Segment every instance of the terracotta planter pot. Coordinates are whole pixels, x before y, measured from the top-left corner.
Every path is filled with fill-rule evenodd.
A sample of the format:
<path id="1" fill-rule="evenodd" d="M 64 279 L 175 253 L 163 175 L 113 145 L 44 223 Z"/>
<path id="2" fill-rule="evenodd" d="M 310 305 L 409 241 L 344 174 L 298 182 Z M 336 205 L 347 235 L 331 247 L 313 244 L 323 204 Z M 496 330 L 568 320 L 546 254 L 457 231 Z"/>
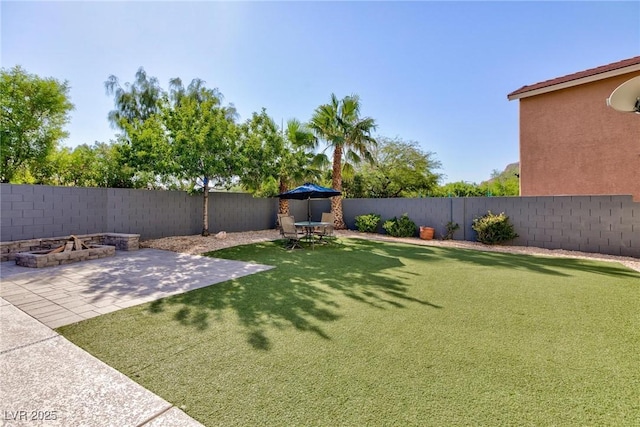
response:
<path id="1" fill-rule="evenodd" d="M 432 240 L 434 236 L 435 229 L 430 227 L 425 227 L 421 226 L 419 231 L 420 237 L 421 239 L 426 240 Z"/>

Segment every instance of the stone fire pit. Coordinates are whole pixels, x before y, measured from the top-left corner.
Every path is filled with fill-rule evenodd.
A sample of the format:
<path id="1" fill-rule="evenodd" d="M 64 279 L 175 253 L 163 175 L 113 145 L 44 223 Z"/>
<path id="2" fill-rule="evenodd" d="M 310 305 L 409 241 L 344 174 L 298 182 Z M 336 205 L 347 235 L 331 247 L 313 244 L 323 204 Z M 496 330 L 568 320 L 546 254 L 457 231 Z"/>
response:
<path id="1" fill-rule="evenodd" d="M 17 265 L 38 268 L 105 257 L 114 255 L 116 250 L 121 251 L 135 251 L 139 249 L 139 234 L 109 233 L 85 234 L 84 235 L 44 238 L 4 242 L 0 242 L 0 262 L 15 260 Z"/>
<path id="2" fill-rule="evenodd" d="M 53 253 L 49 250 L 45 250 L 25 252 L 20 252 L 15 255 L 15 261 L 17 265 L 34 268 L 40 268 L 53 266 L 107 257 L 115 255 L 115 247 L 107 245 L 90 245 L 85 249 L 63 252 Z"/>
<path id="3" fill-rule="evenodd" d="M 18 252 L 14 254 L 16 264 L 20 266 L 35 268 L 39 268 L 71 263 L 88 260 L 96 259 L 115 255 L 116 246 L 91 243 L 90 241 L 85 242 L 85 240 L 73 235 L 68 238 L 57 241 L 58 246 L 50 244 L 24 252 Z"/>

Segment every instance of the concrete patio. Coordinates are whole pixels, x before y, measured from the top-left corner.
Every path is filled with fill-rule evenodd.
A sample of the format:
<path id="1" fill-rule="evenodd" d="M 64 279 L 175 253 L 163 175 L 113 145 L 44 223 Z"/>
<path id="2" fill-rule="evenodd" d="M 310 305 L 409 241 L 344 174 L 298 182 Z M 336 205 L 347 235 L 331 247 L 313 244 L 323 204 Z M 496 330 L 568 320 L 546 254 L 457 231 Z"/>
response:
<path id="1" fill-rule="evenodd" d="M 269 269 L 269 266 L 201 257 L 151 249 L 134 252 L 117 252 L 115 257 L 43 269 L 19 267 L 9 261 L 0 264 L 0 379 L 0 408 L 3 426 L 23 426 L 30 425 L 65 426 L 85 425 L 90 426 L 198 426 L 202 425 L 179 409 L 73 344 L 51 329 L 127 307 Z"/>
<path id="2" fill-rule="evenodd" d="M 151 249 L 143 249 L 135 252 L 119 251 L 113 257 L 39 269 L 21 267 L 10 261 L 0 264 L 0 296 L 15 306 L 51 328 L 55 328 L 125 308 L 254 273 L 266 270 L 272 267 L 235 261 L 210 258 Z"/>

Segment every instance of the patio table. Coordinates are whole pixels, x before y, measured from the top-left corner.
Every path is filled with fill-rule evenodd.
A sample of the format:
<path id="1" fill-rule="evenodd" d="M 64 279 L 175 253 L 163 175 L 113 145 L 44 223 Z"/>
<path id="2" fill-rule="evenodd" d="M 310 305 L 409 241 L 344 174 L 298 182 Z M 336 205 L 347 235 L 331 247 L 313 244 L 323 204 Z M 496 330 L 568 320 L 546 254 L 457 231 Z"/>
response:
<path id="1" fill-rule="evenodd" d="M 311 221 L 302 221 L 298 222 L 294 222 L 295 226 L 299 228 L 303 228 L 305 233 L 305 241 L 310 241 L 313 245 L 314 239 L 314 229 L 317 227 L 331 226 L 333 224 L 329 222 Z"/>

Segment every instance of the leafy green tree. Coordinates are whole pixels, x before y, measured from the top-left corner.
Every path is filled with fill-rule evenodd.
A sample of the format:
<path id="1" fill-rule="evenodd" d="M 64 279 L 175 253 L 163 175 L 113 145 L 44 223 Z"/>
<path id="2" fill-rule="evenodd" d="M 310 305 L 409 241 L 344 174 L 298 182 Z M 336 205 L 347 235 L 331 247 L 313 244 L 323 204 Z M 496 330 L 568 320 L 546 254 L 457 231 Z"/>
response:
<path id="1" fill-rule="evenodd" d="M 38 175 L 38 170 L 45 165 L 47 157 L 68 134 L 63 128 L 69 122 L 69 112 L 74 108 L 69 99 L 69 86 L 67 82 L 61 82 L 53 78 L 42 78 L 36 75 L 28 74 L 21 66 L 16 66 L 9 70 L 2 69 L 0 73 L 0 129 L 2 142 L 0 146 L 0 181 L 5 182 L 12 182 L 15 176 L 21 171 L 28 174 L 29 170 Z"/>
<path id="2" fill-rule="evenodd" d="M 139 178 L 150 183 L 150 179 L 164 187 L 179 188 L 188 183 L 193 187 L 201 187 L 203 196 L 203 235 L 209 235 L 208 224 L 208 200 L 210 187 L 228 187 L 239 172 L 239 153 L 237 148 L 238 128 L 235 122 L 236 112 L 232 105 L 222 106 L 222 96 L 217 89 L 208 89 L 201 79 L 193 79 L 186 88 L 179 78 L 170 79 L 168 94 L 161 88 L 156 78 L 150 77 L 140 67 L 133 84 L 126 83 L 124 89 L 119 83 L 117 77 L 111 75 L 105 83 L 107 93 L 114 96 L 115 108 L 109 115 L 110 122 L 123 132 L 124 146 L 119 150 L 126 163 L 136 170 L 134 181 Z"/>
<path id="3" fill-rule="evenodd" d="M 70 155 L 69 164 L 65 172 L 66 176 L 67 185 L 75 186 L 92 187 L 97 186 L 97 172 L 96 174 L 97 161 L 94 150 L 88 144 L 83 144 L 74 148 Z"/>
<path id="4" fill-rule="evenodd" d="M 435 189 L 427 195 L 435 197 L 479 197 L 486 196 L 484 190 L 474 183 L 470 183 L 462 181 L 456 181 L 458 182 L 448 183 Z"/>
<path id="5" fill-rule="evenodd" d="M 358 185 L 358 188 L 349 189 L 348 193 L 360 193 L 357 197 L 377 197 L 382 198 L 405 197 L 414 197 L 427 194 L 436 188 L 441 175 L 434 171 L 441 167 L 441 163 L 434 158 L 434 153 L 421 150 L 417 142 L 411 141 L 407 142 L 397 138 L 393 139 L 381 136 L 378 140 L 378 146 L 372 151 L 376 161 L 372 164 L 365 164 L 357 169 L 356 175 L 348 182 L 348 187 Z"/>
<path id="6" fill-rule="evenodd" d="M 286 192 L 292 188 L 305 182 L 317 181 L 321 176 L 328 163 L 326 156 L 321 153 L 314 153 L 313 151 L 317 143 L 316 138 L 310 128 L 305 124 L 296 119 L 289 119 L 284 133 L 285 139 L 285 149 L 278 162 L 277 178 L 278 182 L 278 193 Z M 288 199 L 279 199 L 279 213 L 285 214 L 289 214 L 289 203 Z"/>
<path id="7" fill-rule="evenodd" d="M 72 150 L 68 147 L 60 147 L 53 150 L 48 156 L 44 166 L 38 169 L 38 170 L 34 175 L 34 183 L 48 185 L 65 186 L 69 185 L 67 180 L 67 176 L 71 163 Z"/>
<path id="8" fill-rule="evenodd" d="M 373 157 L 370 150 L 377 143 L 371 134 L 376 128 L 376 121 L 369 117 L 360 117 L 360 110 L 361 106 L 359 97 L 355 95 L 347 96 L 340 100 L 332 93 L 330 102 L 317 107 L 309 124 L 310 128 L 314 131 L 317 137 L 324 140 L 333 152 L 332 171 L 332 187 L 337 190 L 342 190 L 342 178 L 343 168 L 352 168 L 353 164 L 358 163 L 363 159 L 373 163 Z M 331 198 L 331 207 L 334 215 L 336 228 L 341 229 L 345 228 L 342 206 L 342 200 L 341 195 Z"/>
<path id="9" fill-rule="evenodd" d="M 72 149 L 68 147 L 64 147 L 55 150 L 48 156 L 46 166 L 42 168 L 34 175 L 35 183 L 42 184 L 64 186 L 80 186 L 91 187 L 96 186 L 94 179 L 96 162 L 94 154 L 91 148 L 87 144 L 83 144 Z"/>
<path id="10" fill-rule="evenodd" d="M 273 178 L 277 181 L 277 194 L 285 192 L 296 186 L 306 182 L 314 182 L 320 179 L 323 169 L 327 165 L 326 156 L 313 152 L 316 142 L 316 138 L 308 127 L 297 119 L 289 119 L 284 130 L 284 149 L 277 161 L 276 174 Z M 289 199 L 279 199 L 279 213 L 285 214 L 289 213 Z"/>
<path id="11" fill-rule="evenodd" d="M 503 196 L 519 196 L 519 164 L 515 163 L 508 166 L 502 173 L 495 169 L 491 175 L 491 179 L 480 184 L 464 182 L 462 181 L 449 183 L 437 188 L 429 194 L 430 196 L 441 197 L 480 197 Z"/>
<path id="12" fill-rule="evenodd" d="M 131 129 L 132 124 L 142 124 L 146 120 L 160 112 L 161 106 L 161 101 L 164 93 L 156 77 L 149 77 L 143 68 L 140 67 L 135 75 L 135 79 L 133 83 L 126 82 L 123 88 L 120 84 L 119 80 L 116 76 L 110 75 L 105 83 L 105 87 L 107 94 L 114 97 L 115 109 L 109 112 L 108 118 L 112 126 L 126 132 Z"/>
<path id="13" fill-rule="evenodd" d="M 260 114 L 256 113 L 243 124 L 241 150 L 243 154 L 243 172 L 240 178 L 244 188 L 255 194 L 270 197 L 286 191 L 292 186 L 308 181 L 317 180 L 326 156 L 313 153 L 316 142 L 315 136 L 306 126 L 296 119 L 288 120 L 286 129 L 281 130 L 263 109 Z M 288 199 L 279 199 L 279 213 L 289 213 Z"/>
<path id="14" fill-rule="evenodd" d="M 342 192 L 344 198 L 368 198 L 370 195 L 368 191 L 368 185 L 365 177 L 362 172 L 358 171 L 354 171 L 354 173 L 347 174 L 343 174 L 343 188 Z"/>
<path id="15" fill-rule="evenodd" d="M 269 180 L 277 176 L 279 161 L 285 154 L 285 139 L 282 133 L 271 117 L 270 118 L 263 107 L 260 113 L 253 113 L 251 118 L 240 126 L 241 136 L 240 151 L 242 155 L 242 172 L 240 178 L 242 186 L 254 194 L 262 194 Z"/>
<path id="16" fill-rule="evenodd" d="M 93 179 L 96 186 L 114 188 L 143 188 L 148 186 L 148 183 L 136 176 L 136 170 L 126 163 L 123 153 L 124 143 L 117 141 L 111 141 L 110 143 L 96 142 L 91 146 L 95 163 L 92 169 Z"/>
<path id="17" fill-rule="evenodd" d="M 504 171 L 493 170 L 489 181 L 483 182 L 480 186 L 488 196 L 519 196 L 519 163 L 509 165 Z"/>
<path id="18" fill-rule="evenodd" d="M 134 168 L 138 174 L 141 173 L 159 177 L 161 181 L 163 176 L 171 174 L 175 166 L 165 121 L 165 110 L 149 117 L 143 121 L 136 119 L 129 122 L 123 120 L 121 124 L 125 133 L 119 137 L 123 145 L 120 150 L 124 163 Z"/>
<path id="19" fill-rule="evenodd" d="M 239 174 L 240 168 L 239 154 L 237 140 L 240 132 L 235 122 L 236 113 L 234 107 L 221 105 L 222 95 L 215 89 L 206 88 L 203 81 L 195 79 L 185 88 L 179 78 L 171 81 L 170 101 L 163 109 L 163 120 L 169 140 L 171 160 L 163 169 L 171 171 L 178 178 L 190 180 L 201 179 L 203 195 L 203 236 L 209 235 L 208 222 L 208 205 L 209 187 L 214 186 L 228 186 L 232 179 Z"/>
<path id="20" fill-rule="evenodd" d="M 122 162 L 135 170 L 138 178 L 150 184 L 158 175 L 166 175 L 171 161 L 166 130 L 162 115 L 162 109 L 168 102 L 167 94 L 161 87 L 157 78 L 148 76 L 141 66 L 136 73 L 133 83 L 128 82 L 121 86 L 118 78 L 111 74 L 105 83 L 106 93 L 114 98 L 114 109 L 109 112 L 108 117 L 109 121 L 113 127 L 123 132 L 119 137 L 120 146 L 118 150 Z"/>
<path id="21" fill-rule="evenodd" d="M 72 186 L 126 188 L 136 187 L 136 183 L 145 187 L 148 184 L 141 182 L 137 178 L 134 182 L 135 170 L 123 163 L 120 151 L 121 145 L 116 142 L 106 143 L 96 142 L 92 145 L 83 144 L 74 148 L 64 147 L 52 151 L 47 158 L 46 164 L 33 175 L 32 183 L 63 186 Z"/>

